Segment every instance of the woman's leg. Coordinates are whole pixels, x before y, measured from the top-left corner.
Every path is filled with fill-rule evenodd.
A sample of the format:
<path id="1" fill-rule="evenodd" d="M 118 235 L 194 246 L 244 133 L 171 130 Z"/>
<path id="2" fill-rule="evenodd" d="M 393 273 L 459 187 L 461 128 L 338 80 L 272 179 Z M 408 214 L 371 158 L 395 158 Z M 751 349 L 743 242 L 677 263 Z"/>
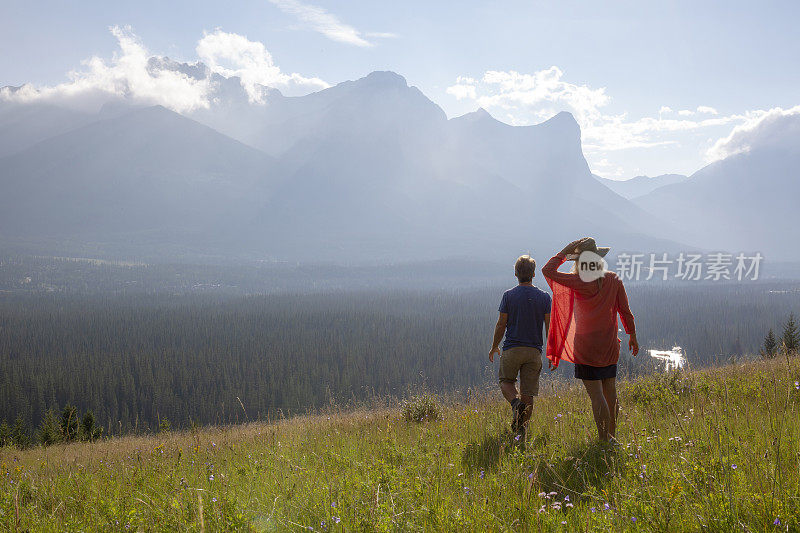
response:
<path id="1" fill-rule="evenodd" d="M 610 419 L 611 419 L 609 407 L 603 393 L 603 389 L 601 380 L 582 380 L 591 400 L 593 415 L 597 426 L 599 439 L 602 441 L 609 441 L 608 431 L 610 426 Z"/>
<path id="2" fill-rule="evenodd" d="M 615 437 L 616 427 L 616 422 L 618 417 L 619 407 L 615 383 L 615 378 L 602 379 L 602 392 L 610 411 L 610 422 L 608 428 L 609 437 Z"/>

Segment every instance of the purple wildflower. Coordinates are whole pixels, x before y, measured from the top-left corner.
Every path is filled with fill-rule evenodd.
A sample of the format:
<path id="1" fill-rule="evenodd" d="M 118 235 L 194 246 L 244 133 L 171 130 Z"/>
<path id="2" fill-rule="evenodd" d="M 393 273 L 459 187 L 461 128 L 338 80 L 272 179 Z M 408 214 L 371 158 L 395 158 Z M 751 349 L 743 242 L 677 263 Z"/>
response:
<path id="1" fill-rule="evenodd" d="M 479 474 L 479 478 L 484 480 L 485 474 L 484 470 L 481 470 Z"/>
<path id="2" fill-rule="evenodd" d="M 776 518 L 774 522 L 773 521 L 773 525 L 777 525 L 780 526 L 781 524 L 780 520 L 778 519 L 780 518 Z M 796 381 L 795 383 L 797 383 Z"/>
<path id="3" fill-rule="evenodd" d="M 333 522 L 338 524 L 340 522 L 340 518 L 336 516 L 333 516 L 332 519 Z"/>

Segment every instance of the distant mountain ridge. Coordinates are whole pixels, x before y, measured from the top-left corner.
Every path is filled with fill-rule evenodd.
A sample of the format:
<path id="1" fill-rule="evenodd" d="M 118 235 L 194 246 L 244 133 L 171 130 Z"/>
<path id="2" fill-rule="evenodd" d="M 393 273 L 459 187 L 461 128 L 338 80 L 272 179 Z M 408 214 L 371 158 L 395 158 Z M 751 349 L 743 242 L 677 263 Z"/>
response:
<path id="1" fill-rule="evenodd" d="M 800 211 L 797 206 L 800 195 L 800 114 L 789 114 L 776 117 L 753 130 L 740 133 L 747 136 L 747 145 L 725 159 L 711 163 L 682 182 L 659 188 L 635 200 L 637 204 L 668 221 L 683 236 L 683 241 L 717 251 L 747 252 L 751 254 L 761 252 L 769 262 L 800 260 L 800 249 L 797 245 L 800 225 Z"/>
<path id="2" fill-rule="evenodd" d="M 267 155 L 160 106 L 130 111 L 118 117 L 99 120 L 45 140 L 0 161 L 0 176 L 3 193 L 0 197 L 0 225 L 3 237 L 30 238 L 65 238 L 89 241 L 115 241 L 158 240 L 161 235 L 194 235 L 198 240 L 204 234 L 212 238 L 233 219 L 254 210 L 254 191 L 265 191 L 276 162 Z M 198 243 L 192 237 L 181 244 Z"/>
<path id="3" fill-rule="evenodd" d="M 516 127 L 501 123 L 483 110 L 448 120 L 442 109 L 394 72 L 378 72 L 304 96 L 290 97 L 266 86 L 260 91 L 265 103 L 253 105 L 237 80 L 210 74 L 203 66 L 166 62 L 152 67 L 183 69 L 191 76 L 217 76 L 215 105 L 183 116 L 161 107 L 133 107 L 120 100 L 109 101 L 99 113 L 64 113 L 61 121 L 50 119 L 62 111 L 35 104 L 0 103 L 0 128 L 27 114 L 36 118 L 22 140 L 0 136 L 0 215 L 0 242 L 33 242 L 43 251 L 54 242 L 88 249 L 121 257 L 169 257 L 173 253 L 295 260 L 329 260 L 343 262 L 428 260 L 455 256 L 506 257 L 530 250 L 542 257 L 577 236 L 591 234 L 616 250 L 683 250 L 682 223 L 645 201 L 632 202 L 595 179 L 582 153 L 580 128 L 570 113 L 560 113 L 539 125 Z"/>
<path id="4" fill-rule="evenodd" d="M 800 195 L 800 150 L 789 151 L 764 149 L 757 149 L 735 155 L 705 167 L 683 182 L 663 187 L 636 199 L 637 203 L 650 212 L 657 213 L 684 234 L 684 241 L 709 249 L 751 253 L 761 252 L 769 259 L 776 261 L 800 259 L 800 249 L 796 246 L 800 217 L 798 202 Z"/>
<path id="5" fill-rule="evenodd" d="M 665 174 L 653 177 L 641 175 L 625 180 L 613 180 L 594 175 L 596 179 L 621 196 L 628 199 L 634 199 L 649 193 L 661 187 L 684 181 L 689 178 L 687 176 L 678 174 Z"/>

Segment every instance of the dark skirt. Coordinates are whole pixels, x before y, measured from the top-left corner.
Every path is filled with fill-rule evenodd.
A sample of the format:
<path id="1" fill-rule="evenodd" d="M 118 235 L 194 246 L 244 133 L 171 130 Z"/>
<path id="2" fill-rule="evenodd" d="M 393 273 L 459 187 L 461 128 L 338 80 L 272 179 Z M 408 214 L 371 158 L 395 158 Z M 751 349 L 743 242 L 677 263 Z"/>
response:
<path id="1" fill-rule="evenodd" d="M 597 367 L 581 364 L 575 364 L 574 375 L 576 379 L 589 380 L 599 380 L 611 378 L 615 378 L 617 373 L 617 365 L 615 364 L 602 367 Z"/>

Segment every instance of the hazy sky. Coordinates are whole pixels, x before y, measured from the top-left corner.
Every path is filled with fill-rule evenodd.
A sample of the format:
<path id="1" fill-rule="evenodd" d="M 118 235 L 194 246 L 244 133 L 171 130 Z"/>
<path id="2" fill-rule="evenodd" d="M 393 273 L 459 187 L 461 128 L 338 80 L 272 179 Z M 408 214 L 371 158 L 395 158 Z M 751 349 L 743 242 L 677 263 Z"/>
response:
<path id="1" fill-rule="evenodd" d="M 788 109 L 800 105 L 800 41 L 797 28 L 800 2 L 670 1 L 658 3 L 638 0 L 612 2 L 559 0 L 551 2 L 419 2 L 258 0 L 233 3 L 202 0 L 165 2 L 141 1 L 125 3 L 89 0 L 80 2 L 2 0 L 0 24 L 0 86 L 29 83 L 41 88 L 69 82 L 68 72 L 94 68 L 84 61 L 94 57 L 96 67 L 126 60 L 126 38 L 148 53 L 188 61 L 216 61 L 218 70 L 248 75 L 257 82 L 273 79 L 283 91 L 296 95 L 381 70 L 397 71 L 453 117 L 482 106 L 503 122 L 522 125 L 537 123 L 561 110 L 572 111 L 582 126 L 585 155 L 595 173 L 618 179 L 641 174 L 692 173 L 720 154 L 714 144 L 729 135 L 733 128 L 758 119 L 770 108 Z M 270 68 L 270 76 L 263 76 L 264 64 Z"/>

